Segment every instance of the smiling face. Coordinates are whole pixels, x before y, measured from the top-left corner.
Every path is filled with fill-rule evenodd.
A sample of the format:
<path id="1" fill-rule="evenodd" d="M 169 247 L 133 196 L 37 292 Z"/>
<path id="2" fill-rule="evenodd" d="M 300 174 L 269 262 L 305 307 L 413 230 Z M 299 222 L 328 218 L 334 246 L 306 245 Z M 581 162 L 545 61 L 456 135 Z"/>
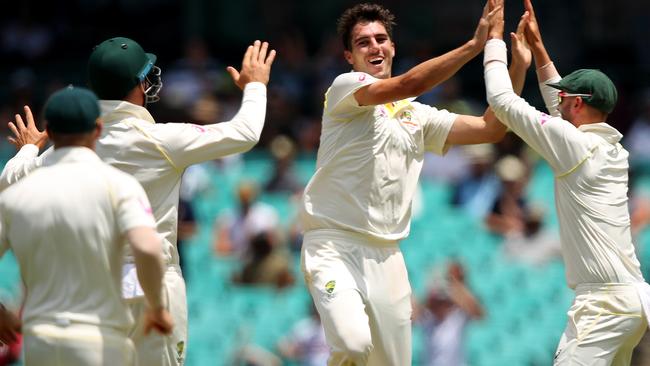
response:
<path id="1" fill-rule="evenodd" d="M 351 50 L 344 51 L 344 55 L 349 64 L 351 64 L 354 70 L 358 72 L 364 72 L 378 78 L 383 79 L 391 77 L 392 62 L 395 52 L 395 47 L 390 37 L 383 24 L 377 21 L 370 22 L 358 23 L 353 27 L 350 36 Z"/>

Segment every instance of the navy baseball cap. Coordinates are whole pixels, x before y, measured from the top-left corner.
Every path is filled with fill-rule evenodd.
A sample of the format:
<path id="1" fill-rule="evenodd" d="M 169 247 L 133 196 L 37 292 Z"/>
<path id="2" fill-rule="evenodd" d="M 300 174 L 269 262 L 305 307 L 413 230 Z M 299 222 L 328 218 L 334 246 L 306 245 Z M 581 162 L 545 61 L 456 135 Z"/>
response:
<path id="1" fill-rule="evenodd" d="M 146 53 L 136 41 L 123 37 L 115 37 L 104 41 L 94 48 L 88 62 L 88 79 L 91 89 L 102 99 L 121 100 L 137 85 L 144 80 L 155 64 L 157 57 L 151 53 Z"/>
<path id="2" fill-rule="evenodd" d="M 612 112 L 616 104 L 618 95 L 614 83 L 604 73 L 599 70 L 593 69 L 579 69 L 566 76 L 557 83 L 548 83 L 547 85 L 565 92 L 580 94 L 590 94 L 590 97 L 582 97 L 585 103 L 603 112 L 608 114 Z"/>
<path id="3" fill-rule="evenodd" d="M 47 122 L 48 129 L 55 133 L 72 134 L 90 132 L 96 127 L 96 122 L 100 115 L 100 110 L 97 96 L 91 91 L 85 88 L 69 86 L 56 92 L 49 97 L 45 105 L 44 112 L 44 117 Z"/>

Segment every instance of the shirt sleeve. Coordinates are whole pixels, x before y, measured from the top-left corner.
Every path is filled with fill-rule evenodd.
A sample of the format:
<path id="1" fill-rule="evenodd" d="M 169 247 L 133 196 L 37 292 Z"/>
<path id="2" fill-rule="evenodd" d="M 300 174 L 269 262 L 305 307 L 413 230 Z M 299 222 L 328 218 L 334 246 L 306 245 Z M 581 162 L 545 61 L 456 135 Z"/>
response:
<path id="1" fill-rule="evenodd" d="M 53 147 L 51 147 L 44 152 L 41 156 L 38 156 L 39 149 L 36 145 L 28 144 L 23 146 L 13 158 L 8 161 L 4 167 L 0 176 L 0 192 L 16 182 L 26 176 L 39 167 L 43 165 L 43 159 L 53 151 Z"/>
<path id="2" fill-rule="evenodd" d="M 240 109 L 233 119 L 229 121 L 207 125 L 200 125 L 180 123 L 157 124 L 151 132 L 152 137 L 161 148 L 168 159 L 179 169 L 183 169 L 191 165 L 229 155 L 249 151 L 259 140 L 264 124 L 267 100 L 266 93 L 266 86 L 258 82 L 246 84 Z"/>
<path id="3" fill-rule="evenodd" d="M 331 86 L 325 94 L 325 98 L 324 113 L 329 114 L 334 120 L 348 120 L 353 116 L 375 106 L 360 106 L 353 94 L 363 87 L 379 80 L 368 74 L 360 72 L 351 72 L 340 75 L 336 78 Z"/>
<path id="4" fill-rule="evenodd" d="M 539 83 L 539 88 L 549 114 L 554 117 L 560 117 L 560 113 L 558 109 L 559 102 L 558 95 L 559 90 L 556 89 L 547 85 L 549 83 L 557 83 L 562 79 L 552 62 L 547 65 L 542 66 L 537 72 Z"/>
<path id="5" fill-rule="evenodd" d="M 515 94 L 512 88 L 505 61 L 493 60 L 485 65 L 485 78 L 488 103 L 494 111 L 497 118 L 519 136 L 548 162 L 556 176 L 564 176 L 572 171 L 590 156 L 594 147 L 587 136 L 569 122 L 557 117 L 550 116 L 537 110 L 520 97 Z"/>
<path id="6" fill-rule="evenodd" d="M 413 104 L 422 124 L 425 150 L 432 152 L 438 155 L 443 155 L 447 152 L 451 145 L 446 143 L 448 135 L 458 115 L 445 110 L 439 110 L 434 107 L 415 102 Z"/>
<path id="7" fill-rule="evenodd" d="M 121 234 L 125 234 L 129 230 L 138 227 L 148 227 L 157 228 L 150 203 L 142 186 L 132 177 L 120 172 L 121 179 L 115 181 L 112 188 L 112 193 L 115 198 L 115 207 L 118 229 Z"/>

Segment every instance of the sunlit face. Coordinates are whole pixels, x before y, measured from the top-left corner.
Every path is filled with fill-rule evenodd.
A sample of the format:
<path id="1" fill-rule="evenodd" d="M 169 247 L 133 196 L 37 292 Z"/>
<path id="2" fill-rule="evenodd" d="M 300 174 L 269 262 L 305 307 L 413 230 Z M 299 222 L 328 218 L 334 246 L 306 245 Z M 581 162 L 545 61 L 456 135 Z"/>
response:
<path id="1" fill-rule="evenodd" d="M 391 76 L 392 61 L 395 54 L 395 47 L 384 27 L 380 22 L 375 21 L 368 23 L 357 23 L 352 30 L 351 35 L 351 51 L 344 51 L 344 55 L 349 64 L 351 64 L 354 70 L 360 72 L 364 72 L 378 78 L 385 79 Z"/>
<path id="2" fill-rule="evenodd" d="M 587 97 L 591 94 L 573 94 L 562 91 L 558 91 L 558 104 L 557 108 L 562 118 L 563 119 L 570 122 L 575 125 L 574 120 L 578 112 L 582 109 L 584 102 L 581 97 Z"/>

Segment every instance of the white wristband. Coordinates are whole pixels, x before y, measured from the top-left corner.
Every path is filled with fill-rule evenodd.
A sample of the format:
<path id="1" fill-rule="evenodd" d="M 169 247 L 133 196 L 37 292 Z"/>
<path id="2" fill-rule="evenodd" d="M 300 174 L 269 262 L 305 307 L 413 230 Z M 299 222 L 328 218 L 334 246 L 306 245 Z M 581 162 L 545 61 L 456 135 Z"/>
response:
<path id="1" fill-rule="evenodd" d="M 491 39 L 486 42 L 484 50 L 484 59 L 483 64 L 484 66 L 493 61 L 498 61 L 503 63 L 507 65 L 507 47 L 504 41 L 500 39 Z"/>

